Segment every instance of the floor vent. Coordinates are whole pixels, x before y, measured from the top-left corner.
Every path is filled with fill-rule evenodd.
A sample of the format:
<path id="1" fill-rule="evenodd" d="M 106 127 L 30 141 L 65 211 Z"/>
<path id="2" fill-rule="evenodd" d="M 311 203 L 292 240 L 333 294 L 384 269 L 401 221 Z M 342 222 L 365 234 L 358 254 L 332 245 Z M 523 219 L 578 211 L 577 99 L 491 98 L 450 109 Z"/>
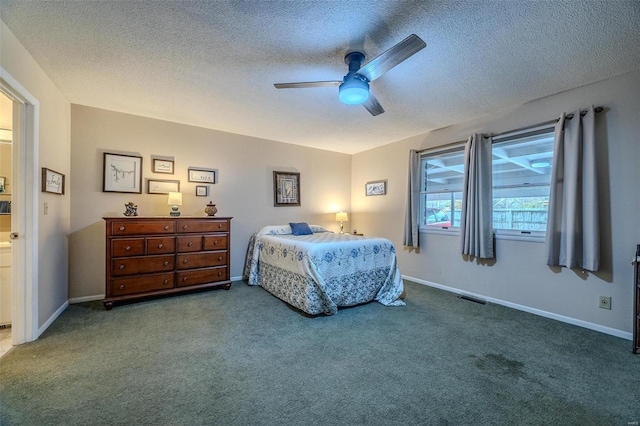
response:
<path id="1" fill-rule="evenodd" d="M 484 305 L 487 303 L 486 300 L 469 295 L 462 294 L 462 295 L 458 296 L 462 299 L 466 300 L 480 304 Z"/>

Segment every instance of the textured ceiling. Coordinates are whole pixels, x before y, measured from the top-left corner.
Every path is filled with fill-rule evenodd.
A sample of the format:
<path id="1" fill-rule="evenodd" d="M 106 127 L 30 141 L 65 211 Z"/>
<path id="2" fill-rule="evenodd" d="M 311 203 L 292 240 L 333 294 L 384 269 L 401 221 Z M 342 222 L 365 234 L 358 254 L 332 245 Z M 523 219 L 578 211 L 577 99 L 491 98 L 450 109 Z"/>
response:
<path id="1" fill-rule="evenodd" d="M 72 103 L 91 106 L 344 153 L 354 153 L 467 120 L 495 111 L 635 70 L 640 68 L 640 1 L 628 1 L 356 1 L 0 1 L 0 17 Z M 363 107 L 340 104 L 337 88 L 275 90 L 273 83 L 341 79 L 348 69 L 343 60 L 346 51 L 362 50 L 370 60 L 414 32 L 427 43 L 427 47 L 370 84 L 385 113 L 373 118 Z"/>

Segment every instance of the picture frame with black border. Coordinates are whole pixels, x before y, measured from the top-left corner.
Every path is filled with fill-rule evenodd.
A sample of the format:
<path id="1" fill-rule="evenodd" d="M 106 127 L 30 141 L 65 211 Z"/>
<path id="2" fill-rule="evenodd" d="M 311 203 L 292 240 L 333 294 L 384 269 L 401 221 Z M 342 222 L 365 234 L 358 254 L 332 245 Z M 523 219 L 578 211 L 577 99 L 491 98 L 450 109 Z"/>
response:
<path id="1" fill-rule="evenodd" d="M 188 182 L 216 184 L 217 182 L 217 170 L 213 169 L 200 168 L 194 167 L 188 167 Z"/>
<path id="2" fill-rule="evenodd" d="M 173 180 L 153 179 L 149 178 L 151 179 L 147 179 L 147 194 L 167 194 L 170 192 L 180 192 L 180 180 Z"/>
<path id="3" fill-rule="evenodd" d="M 142 193 L 142 163 L 143 159 L 141 156 L 109 153 L 105 152 L 103 158 L 103 192 L 136 193 Z"/>
<path id="4" fill-rule="evenodd" d="M 158 158 L 152 158 L 152 169 L 153 173 L 174 174 L 174 161 L 166 159 Z"/>
<path id="5" fill-rule="evenodd" d="M 65 175 L 50 169 L 42 167 L 42 192 L 51 193 L 61 195 L 63 195 L 65 190 Z"/>
<path id="6" fill-rule="evenodd" d="M 208 196 L 208 192 L 209 188 L 208 186 L 196 186 L 196 196 L 199 197 L 204 197 Z"/>
<path id="7" fill-rule="evenodd" d="M 365 196 L 375 196 L 386 195 L 387 191 L 387 180 L 379 180 L 377 181 L 370 181 L 365 184 Z"/>
<path id="8" fill-rule="evenodd" d="M 300 181 L 300 172 L 295 172 L 273 171 L 274 189 L 274 206 L 278 207 L 301 206 Z"/>

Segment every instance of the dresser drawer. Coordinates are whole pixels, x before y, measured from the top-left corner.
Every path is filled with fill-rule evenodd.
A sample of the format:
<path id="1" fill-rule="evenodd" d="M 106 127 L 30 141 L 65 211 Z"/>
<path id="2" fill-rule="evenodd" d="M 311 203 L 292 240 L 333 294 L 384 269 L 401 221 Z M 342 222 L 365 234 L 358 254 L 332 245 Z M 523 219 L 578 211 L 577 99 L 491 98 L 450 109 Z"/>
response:
<path id="1" fill-rule="evenodd" d="M 202 251 L 202 242 L 203 238 L 202 235 L 197 235 L 195 236 L 181 236 L 177 237 L 178 241 L 178 252 L 187 252 Z"/>
<path id="2" fill-rule="evenodd" d="M 146 254 L 154 254 L 175 253 L 175 237 L 151 237 L 146 239 L 146 243 L 147 249 Z"/>
<path id="3" fill-rule="evenodd" d="M 215 234 L 213 235 L 205 235 L 203 243 L 203 250 L 217 250 L 228 249 L 228 234 Z"/>
<path id="4" fill-rule="evenodd" d="M 144 245 L 145 241 L 144 238 L 128 238 L 126 239 L 116 239 L 111 241 L 112 246 L 111 249 L 113 257 L 134 256 L 144 254 Z"/>
<path id="5" fill-rule="evenodd" d="M 159 256 L 150 256 L 130 258 L 120 258 L 112 260 L 111 275 L 116 276 L 151 273 L 156 272 L 161 272 L 172 271 L 174 268 L 174 255 L 161 255 Z"/>
<path id="6" fill-rule="evenodd" d="M 128 221 L 125 220 L 121 221 L 116 221 L 111 223 L 111 234 L 116 236 L 123 235 L 157 234 L 168 234 L 175 233 L 176 227 L 175 221 L 168 220 L 164 221 Z"/>
<path id="7" fill-rule="evenodd" d="M 120 278 L 111 280 L 111 296 L 118 296 L 172 288 L 174 287 L 174 273 L 166 273 L 164 274 L 146 275 L 146 276 L 126 278 Z"/>
<path id="8" fill-rule="evenodd" d="M 176 287 L 182 287 L 189 286 L 221 281 L 227 280 L 228 270 L 226 266 L 221 266 L 223 267 L 210 268 L 187 271 L 181 271 L 176 273 Z"/>
<path id="9" fill-rule="evenodd" d="M 197 232 L 201 233 L 212 232 L 225 232 L 229 230 L 229 222 L 225 220 L 183 220 L 178 223 L 177 230 L 178 233 L 184 233 Z"/>
<path id="10" fill-rule="evenodd" d="M 187 254 L 178 254 L 176 258 L 176 269 L 182 270 L 187 269 L 199 268 L 216 266 L 227 265 L 227 251 L 220 251 L 218 252 L 206 252 Z"/>

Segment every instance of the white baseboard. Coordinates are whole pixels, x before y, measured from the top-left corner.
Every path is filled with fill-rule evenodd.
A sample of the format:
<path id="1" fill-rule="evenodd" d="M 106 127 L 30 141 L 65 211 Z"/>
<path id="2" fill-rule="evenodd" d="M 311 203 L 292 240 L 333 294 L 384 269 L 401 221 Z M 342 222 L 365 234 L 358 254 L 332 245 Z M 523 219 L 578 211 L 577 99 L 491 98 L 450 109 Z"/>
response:
<path id="1" fill-rule="evenodd" d="M 74 304 L 88 302 L 102 300 L 105 298 L 105 293 L 100 295 L 86 296 L 82 297 L 72 298 L 69 299 L 69 304 Z"/>
<path id="2" fill-rule="evenodd" d="M 243 279 L 243 277 L 242 276 L 238 276 L 236 277 L 231 277 L 230 279 L 232 282 L 237 281 L 242 281 Z"/>
<path id="3" fill-rule="evenodd" d="M 35 340 L 40 337 L 45 330 L 54 322 L 69 305 L 69 301 L 65 301 L 52 315 L 38 330 L 38 335 L 34 337 L 36 338 L 33 340 Z"/>
<path id="4" fill-rule="evenodd" d="M 489 297 L 479 294 L 469 292 L 413 277 L 402 275 L 402 278 L 414 282 L 461 295 L 466 295 L 485 300 L 488 302 L 518 310 L 551 319 L 589 329 L 618 337 L 628 340 L 632 340 L 632 333 L 608 327 L 565 316 L 518 304 Z"/>

